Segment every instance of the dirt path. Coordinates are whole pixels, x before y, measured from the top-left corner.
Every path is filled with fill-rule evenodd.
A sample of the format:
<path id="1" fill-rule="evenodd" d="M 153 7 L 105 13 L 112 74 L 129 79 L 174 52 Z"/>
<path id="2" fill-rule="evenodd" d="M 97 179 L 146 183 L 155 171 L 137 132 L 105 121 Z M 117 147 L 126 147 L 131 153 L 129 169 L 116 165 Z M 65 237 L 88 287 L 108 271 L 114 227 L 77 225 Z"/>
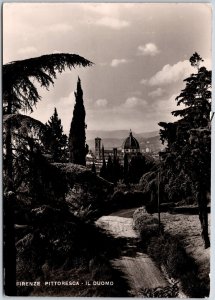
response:
<path id="1" fill-rule="evenodd" d="M 132 226 L 133 218 L 128 218 L 110 215 L 101 217 L 96 223 L 99 227 L 104 229 L 110 234 L 116 238 L 118 237 L 127 239 L 127 248 L 122 250 L 122 256 L 119 258 L 111 261 L 112 265 L 124 273 L 130 287 L 130 295 L 136 297 L 141 295 L 140 290 L 143 288 L 147 288 L 164 287 L 169 285 L 167 280 L 148 255 L 145 254 L 138 251 L 138 249 L 136 245 L 138 241 L 138 237 Z"/>

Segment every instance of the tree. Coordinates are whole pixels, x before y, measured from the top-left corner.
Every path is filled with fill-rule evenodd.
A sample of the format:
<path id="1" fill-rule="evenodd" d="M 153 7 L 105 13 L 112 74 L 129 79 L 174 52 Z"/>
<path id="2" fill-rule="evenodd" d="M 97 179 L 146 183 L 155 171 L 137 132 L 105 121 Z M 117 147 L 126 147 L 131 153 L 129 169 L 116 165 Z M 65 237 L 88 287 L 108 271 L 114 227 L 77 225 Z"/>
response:
<path id="1" fill-rule="evenodd" d="M 171 112 L 175 116 L 180 117 L 179 120 L 173 123 L 158 123 L 162 128 L 160 134 L 162 142 L 167 142 L 167 149 L 163 162 L 163 168 L 166 169 L 166 189 L 174 198 L 174 190 L 184 196 L 192 195 L 198 204 L 199 210 L 199 217 L 202 229 L 202 234 L 206 248 L 210 246 L 209 235 L 208 237 L 207 194 L 210 190 L 210 155 L 211 157 L 210 124 L 211 96 L 211 72 L 204 67 L 200 67 L 202 59 L 197 52 L 190 59 L 191 65 L 197 69 L 197 73 L 191 75 L 183 81 L 187 84 L 178 97 L 176 97 L 177 105 L 183 104 L 186 108 Z"/>
<path id="2" fill-rule="evenodd" d="M 137 155 L 131 157 L 131 159 L 129 163 L 129 181 L 133 183 L 138 183 L 142 175 L 144 174 L 145 170 L 145 158 L 141 153 L 137 153 Z"/>
<path id="3" fill-rule="evenodd" d="M 118 179 L 121 179 L 123 175 L 122 176 L 123 171 L 122 173 L 122 167 L 120 163 L 119 157 L 114 156 L 113 163 L 113 177 L 114 183 L 116 183 L 120 180 Z"/>
<path id="4" fill-rule="evenodd" d="M 53 156 L 53 160 L 56 162 L 66 162 L 67 160 L 67 147 L 68 149 L 67 142 L 67 137 L 63 132 L 63 128 L 61 124 L 61 119 L 59 119 L 58 115 L 57 110 L 58 109 L 54 108 L 54 113 L 46 124 L 47 128 L 47 138 L 50 139 L 51 149 L 52 154 Z"/>
<path id="5" fill-rule="evenodd" d="M 107 174 L 107 171 L 105 157 L 104 151 L 104 147 L 102 144 L 102 158 L 103 162 L 102 166 L 100 170 L 100 176 L 104 178 L 106 178 Z"/>
<path id="6" fill-rule="evenodd" d="M 96 173 L 96 167 L 94 162 L 93 162 L 91 170 L 95 175 Z"/>
<path id="7" fill-rule="evenodd" d="M 20 110 L 28 111 L 32 112 L 35 105 L 41 98 L 35 85 L 32 81 L 32 79 L 36 80 L 42 87 L 49 88 L 50 84 L 54 84 L 54 79 L 56 79 L 57 72 L 62 73 L 67 68 L 71 69 L 70 70 L 76 66 L 82 66 L 84 67 L 93 65 L 91 64 L 93 63 L 78 55 L 74 54 L 55 53 L 57 54 L 44 55 L 39 57 L 36 57 L 18 61 L 14 61 L 7 64 L 3 65 L 3 104 L 4 108 L 3 112 L 7 114 L 16 113 Z"/>
<path id="8" fill-rule="evenodd" d="M 54 80 L 56 77 L 57 72 L 62 73 L 67 68 L 71 69 L 77 66 L 92 66 L 91 62 L 80 56 L 75 54 L 70 54 L 59 53 L 55 54 L 51 54 L 19 61 L 14 61 L 4 65 L 2 70 L 3 84 L 2 86 L 3 90 L 3 114 L 11 114 L 18 113 L 20 110 L 32 112 L 35 105 L 41 98 L 35 85 L 33 80 L 35 80 L 39 83 L 41 87 L 49 88 L 50 84 L 54 84 Z M 13 189 L 13 167 L 11 141 L 11 125 L 9 121 L 6 126 L 5 136 L 6 135 L 5 143 L 6 161 L 5 163 L 9 186 L 8 187 L 9 191 Z"/>
<path id="9" fill-rule="evenodd" d="M 111 182 L 113 182 L 113 162 L 111 156 L 109 155 L 107 163 L 106 171 L 107 171 L 106 175 L 106 179 Z"/>
<path id="10" fill-rule="evenodd" d="M 46 132 L 46 126 L 40 122 L 30 117 L 18 114 L 3 115 L 3 145 L 5 145 L 7 123 L 11 123 L 11 144 L 13 168 L 13 173 L 12 190 L 8 182 L 9 178 L 5 175 L 7 168 L 5 161 L 5 149 L 3 146 L 3 150 L 4 194 L 4 200 L 3 207 L 4 215 L 3 219 L 4 223 L 4 253 L 3 251 L 4 259 L 4 268 L 5 272 L 4 275 L 5 283 L 4 288 L 7 295 L 16 295 L 16 249 L 15 245 L 14 214 L 14 210 L 17 205 L 18 197 L 22 199 L 26 196 L 26 191 L 30 191 L 31 183 L 36 183 L 38 178 L 32 178 L 35 171 L 39 166 L 37 164 L 33 166 L 32 163 L 34 154 L 40 147 L 43 148 L 40 137 Z M 21 191 L 25 190 L 22 197 Z M 31 164 L 34 168 L 29 168 Z"/>
<path id="11" fill-rule="evenodd" d="M 89 66 L 93 64 L 84 58 L 74 54 L 68 54 L 58 53 L 60 54 L 42 55 L 44 56 L 18 61 L 16 61 L 3 65 L 2 75 L 3 79 L 2 89 L 3 107 L 3 114 L 11 115 L 12 114 L 16 114 L 21 110 L 33 112 L 33 108 L 41 98 L 35 85 L 34 80 L 35 80 L 39 83 L 41 87 L 49 88 L 50 84 L 54 84 L 54 80 L 57 72 L 62 73 L 67 68 L 71 69 L 77 66 Z M 13 134 L 12 130 L 13 126 L 11 117 L 5 124 L 5 140 L 3 145 L 5 156 L 4 165 L 5 175 L 4 179 L 7 195 L 14 194 L 14 187 L 13 183 L 14 179 L 13 162 L 12 135 Z M 4 261 L 5 275 L 5 292 L 8 296 L 12 296 L 16 295 L 16 284 L 15 280 L 16 276 L 16 267 L 14 262 L 16 258 L 15 247 L 5 241 L 4 248 L 4 254 L 7 250 L 7 257 Z M 11 213 L 4 214 L 4 235 L 10 237 L 14 244 L 15 239 L 13 230 L 10 229 L 14 227 L 14 219 L 9 217 Z M 13 209 L 12 205 L 4 205 L 4 210 L 8 208 Z M 7 201 L 9 197 L 5 196 L 5 201 Z"/>
<path id="12" fill-rule="evenodd" d="M 123 167 L 124 173 L 124 181 L 126 185 L 129 183 L 129 167 L 128 156 L 125 152 L 124 157 L 124 169 Z"/>
<path id="13" fill-rule="evenodd" d="M 79 77 L 78 78 L 77 87 L 77 91 L 74 93 L 76 102 L 74 107 L 73 116 L 70 129 L 69 138 L 69 144 L 70 162 L 74 163 L 75 164 L 86 165 L 86 155 L 88 152 L 88 145 L 86 145 L 86 138 L 85 131 L 86 127 L 85 120 L 85 115 L 86 115 L 84 106 L 83 97 L 83 93 L 81 85 L 81 81 Z"/>

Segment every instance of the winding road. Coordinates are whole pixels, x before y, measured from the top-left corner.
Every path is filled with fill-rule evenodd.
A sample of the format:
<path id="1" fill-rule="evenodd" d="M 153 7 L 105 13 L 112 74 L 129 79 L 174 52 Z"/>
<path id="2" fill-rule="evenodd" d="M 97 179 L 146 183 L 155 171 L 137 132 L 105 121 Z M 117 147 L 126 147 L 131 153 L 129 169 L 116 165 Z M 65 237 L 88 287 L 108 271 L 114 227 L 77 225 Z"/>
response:
<path id="1" fill-rule="evenodd" d="M 96 221 L 97 226 L 105 230 L 109 234 L 116 238 L 122 238 L 126 239 L 126 248 L 123 248 L 121 255 L 119 258 L 111 260 L 113 267 L 120 270 L 124 275 L 130 287 L 129 294 L 134 297 L 141 297 L 141 289 L 147 288 L 151 289 L 159 287 L 163 288 L 170 285 L 167 279 L 164 275 L 158 268 L 152 260 L 147 254 L 143 253 L 139 250 L 137 245 L 139 240 L 137 233 L 133 230 L 133 221 L 132 216 L 135 209 L 125 209 L 112 214 L 108 216 L 104 216 L 100 218 Z M 187 298 L 181 292 L 178 298 Z"/>

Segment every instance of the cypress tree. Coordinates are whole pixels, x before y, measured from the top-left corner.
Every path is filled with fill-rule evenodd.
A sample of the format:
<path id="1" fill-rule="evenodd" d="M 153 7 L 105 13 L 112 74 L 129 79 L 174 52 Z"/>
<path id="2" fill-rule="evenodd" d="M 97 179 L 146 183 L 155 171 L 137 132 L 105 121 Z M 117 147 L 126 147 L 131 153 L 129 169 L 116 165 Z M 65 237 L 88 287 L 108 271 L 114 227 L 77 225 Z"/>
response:
<path id="1" fill-rule="evenodd" d="M 125 153 L 124 158 L 124 180 L 125 184 L 128 184 L 129 182 L 128 178 L 129 168 L 128 157 L 127 153 Z"/>
<path id="2" fill-rule="evenodd" d="M 88 145 L 85 144 L 86 140 L 85 131 L 86 127 L 85 120 L 85 115 L 86 115 L 84 106 L 83 97 L 83 93 L 81 85 L 81 81 L 79 77 L 78 78 L 77 87 L 77 91 L 74 93 L 76 102 L 74 108 L 73 114 L 73 118 L 71 124 L 69 136 L 69 161 L 75 164 L 86 165 L 86 155 L 88 151 Z"/>
<path id="3" fill-rule="evenodd" d="M 107 173 L 106 177 L 108 181 L 113 182 L 113 162 L 111 157 L 109 154 L 107 165 L 106 171 L 107 169 Z"/>
<path id="4" fill-rule="evenodd" d="M 96 167 L 94 161 L 91 168 L 91 170 L 95 175 L 96 173 Z"/>
<path id="5" fill-rule="evenodd" d="M 116 183 L 118 182 L 121 177 L 121 167 L 119 159 L 116 155 L 114 155 L 113 162 L 113 182 Z"/>
<path id="6" fill-rule="evenodd" d="M 106 164 L 104 152 L 104 147 L 102 144 L 102 156 L 103 162 L 102 166 L 100 170 L 100 176 L 104 178 L 106 178 L 107 172 Z"/>

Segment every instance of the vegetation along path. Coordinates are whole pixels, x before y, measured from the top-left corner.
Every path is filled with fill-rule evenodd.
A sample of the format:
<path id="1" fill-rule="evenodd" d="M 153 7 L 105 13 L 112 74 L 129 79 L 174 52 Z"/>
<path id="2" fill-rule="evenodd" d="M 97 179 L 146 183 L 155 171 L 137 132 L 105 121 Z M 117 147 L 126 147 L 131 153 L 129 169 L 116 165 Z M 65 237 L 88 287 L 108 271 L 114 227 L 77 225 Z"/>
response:
<path id="1" fill-rule="evenodd" d="M 182 293 L 174 289 L 175 285 L 169 282 L 168 278 L 160 271 L 150 257 L 146 254 L 141 252 L 138 246 L 139 237 L 133 228 L 132 209 L 123 210 L 108 216 L 104 216 L 96 221 L 97 226 L 105 230 L 109 234 L 110 234 L 115 238 L 122 238 L 127 240 L 126 245 L 128 245 L 121 250 L 121 257 L 111 260 L 113 267 L 120 270 L 124 275 L 130 287 L 130 295 L 135 297 L 140 296 L 153 296 L 158 297 L 165 296 L 171 296 L 175 291 L 176 297 L 183 298 L 186 296 Z"/>

